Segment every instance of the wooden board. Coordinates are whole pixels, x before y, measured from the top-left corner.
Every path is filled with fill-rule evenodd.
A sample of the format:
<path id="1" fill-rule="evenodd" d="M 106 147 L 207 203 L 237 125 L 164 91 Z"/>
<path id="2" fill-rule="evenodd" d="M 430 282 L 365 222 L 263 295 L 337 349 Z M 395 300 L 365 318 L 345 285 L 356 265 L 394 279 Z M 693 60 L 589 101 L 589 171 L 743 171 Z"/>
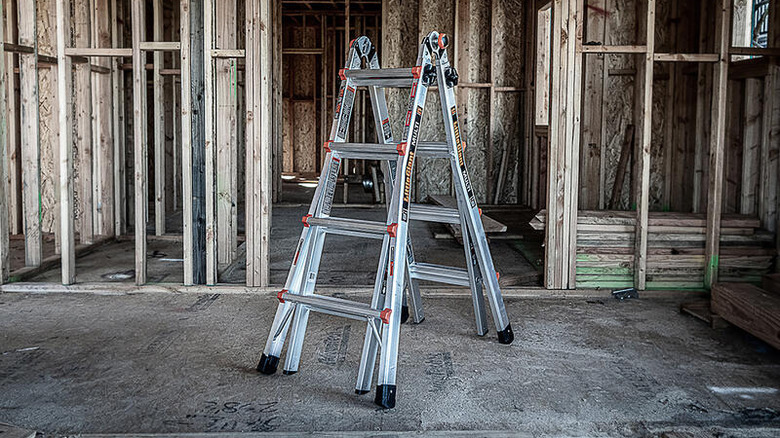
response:
<path id="1" fill-rule="evenodd" d="M 742 283 L 715 283 L 712 289 L 712 310 L 729 322 L 739 327 L 771 345 L 776 349 L 780 349 L 780 296 L 773 295 L 756 286 Z"/>
<path id="2" fill-rule="evenodd" d="M 504 233 L 508 230 L 506 225 L 482 213 L 481 217 L 485 233 Z M 457 208 L 457 204 L 455 198 L 451 196 L 441 195 L 429 195 L 429 199 L 434 203 L 441 206 L 453 208 Z M 460 240 L 462 237 L 462 233 L 459 225 L 448 225 L 448 227 L 456 239 Z"/>

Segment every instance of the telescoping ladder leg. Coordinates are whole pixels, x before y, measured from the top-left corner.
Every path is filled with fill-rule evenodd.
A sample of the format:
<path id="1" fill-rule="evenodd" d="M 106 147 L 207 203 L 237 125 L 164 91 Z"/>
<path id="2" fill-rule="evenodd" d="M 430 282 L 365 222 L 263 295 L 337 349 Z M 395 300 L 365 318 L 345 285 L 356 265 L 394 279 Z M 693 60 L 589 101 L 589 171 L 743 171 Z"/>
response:
<path id="1" fill-rule="evenodd" d="M 389 322 L 383 327 L 378 382 L 375 398 L 375 403 L 385 408 L 395 407 L 396 393 L 396 375 L 401 316 L 398 311 L 402 305 L 407 257 L 406 256 L 411 199 L 411 186 L 415 152 L 419 138 L 420 127 L 424 110 L 424 105 L 430 78 L 428 72 L 432 71 L 430 50 L 426 44 L 422 44 L 418 56 L 416 77 L 412 84 L 409 107 L 407 113 L 404 137 L 405 148 L 403 156 L 399 157 L 394 180 L 392 201 L 388 217 L 388 226 L 395 226 L 396 230 L 395 235 L 391 235 L 390 244 L 391 249 L 388 264 L 388 281 L 385 307 L 391 310 Z"/>
<path id="2" fill-rule="evenodd" d="M 297 305 L 287 302 L 280 302 L 258 368 L 261 373 L 272 374 L 276 371 L 293 312 Z M 313 254 L 317 254 L 317 270 L 319 266 L 319 254 L 321 254 L 321 245 L 314 245 L 312 236 L 318 233 L 308 227 L 304 227 L 284 289 L 279 293 L 280 301 L 283 293 L 291 292 L 296 294 L 302 292 L 303 273 L 308 267 Z M 333 199 L 340 162 L 339 158 L 328 152 L 312 202 L 306 217 L 318 217 L 324 214 L 329 214 Z M 330 135 L 329 142 L 345 142 L 355 96 L 355 87 L 351 84 L 351 80 L 346 79 L 342 81 Z M 360 68 L 361 58 L 355 49 L 351 48 L 347 63 L 348 68 Z M 302 311 L 296 316 L 297 324 L 295 328 L 304 331 L 308 315 L 308 311 Z M 291 352 L 298 354 L 287 365 L 297 370 L 300 347 L 296 346 Z M 303 339 L 303 332 L 295 336 L 296 341 Z M 316 279 L 316 270 L 313 277 Z"/>
<path id="3" fill-rule="evenodd" d="M 457 164 L 453 176 L 457 201 L 460 212 L 465 215 L 467 227 L 463 227 L 463 236 L 470 232 L 470 236 L 482 275 L 500 343 L 510 344 L 514 337 L 502 297 L 487 241 L 479 214 L 479 210 L 468 174 L 463 154 L 464 142 L 461 136 L 458 120 L 454 88 L 458 80 L 457 73 L 450 65 L 442 38 L 434 31 L 428 38 L 438 38 L 440 50 L 437 51 L 437 59 L 436 68 L 439 81 L 439 91 L 442 113 L 445 124 L 446 135 L 448 144 L 457 160 Z M 475 300 L 475 309 L 477 305 Z"/>

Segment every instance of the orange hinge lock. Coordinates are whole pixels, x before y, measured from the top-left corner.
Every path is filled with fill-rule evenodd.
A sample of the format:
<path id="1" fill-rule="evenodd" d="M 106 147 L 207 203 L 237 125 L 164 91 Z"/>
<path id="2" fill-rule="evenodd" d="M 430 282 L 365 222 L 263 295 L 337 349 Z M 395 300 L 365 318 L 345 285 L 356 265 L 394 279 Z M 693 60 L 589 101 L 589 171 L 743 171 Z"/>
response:
<path id="1" fill-rule="evenodd" d="M 277 297 L 280 302 L 280 303 L 284 303 L 285 301 L 283 298 L 283 294 L 287 292 L 288 292 L 285 288 L 277 293 Z"/>
<path id="2" fill-rule="evenodd" d="M 396 145 L 398 146 L 396 147 L 398 154 L 402 156 L 405 155 L 405 151 L 407 143 L 406 142 L 402 142 Z"/>
<path id="3" fill-rule="evenodd" d="M 386 308 L 380 312 L 380 319 L 383 323 L 388 324 L 389 324 L 389 319 L 392 312 L 392 310 L 388 308 Z"/>
<path id="4" fill-rule="evenodd" d="M 309 218 L 314 217 L 310 214 L 308 214 L 302 217 L 302 223 L 303 223 L 305 227 L 309 227 L 308 220 Z"/>
<path id="5" fill-rule="evenodd" d="M 334 142 L 330 141 L 326 141 L 323 147 L 326 152 L 332 152 L 332 151 L 329 145 Z"/>
<path id="6" fill-rule="evenodd" d="M 346 69 L 343 68 L 339 70 L 339 76 L 341 80 L 346 80 L 346 77 L 345 73 Z"/>
<path id="7" fill-rule="evenodd" d="M 390 237 L 396 237 L 396 233 L 398 225 L 397 223 L 393 223 L 393 224 L 387 226 L 387 233 L 388 233 Z"/>

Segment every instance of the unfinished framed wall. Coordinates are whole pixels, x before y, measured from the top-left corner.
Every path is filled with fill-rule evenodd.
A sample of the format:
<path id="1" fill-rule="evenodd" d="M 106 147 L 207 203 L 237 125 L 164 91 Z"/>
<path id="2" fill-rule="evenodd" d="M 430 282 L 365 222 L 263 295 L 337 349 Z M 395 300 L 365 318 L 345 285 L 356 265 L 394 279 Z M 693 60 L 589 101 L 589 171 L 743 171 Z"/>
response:
<path id="1" fill-rule="evenodd" d="M 720 1 L 716 8 L 709 2 L 648 1 L 638 3 L 615 0 L 553 2 L 553 41 L 562 43 L 553 47 L 547 210 L 537 217 L 546 232 L 546 286 L 554 288 L 592 287 L 674 289 L 708 287 L 719 278 L 730 281 L 756 281 L 771 268 L 776 254 L 776 196 L 772 194 L 778 177 L 772 158 L 771 126 L 775 115 L 758 97 L 772 99 L 777 92 L 754 77 L 769 77 L 775 49 L 770 37 L 769 48 L 733 47 L 732 10 L 738 15 L 745 2 Z M 739 60 L 732 55 L 749 56 L 753 59 Z M 577 35 L 572 41 L 562 35 Z"/>

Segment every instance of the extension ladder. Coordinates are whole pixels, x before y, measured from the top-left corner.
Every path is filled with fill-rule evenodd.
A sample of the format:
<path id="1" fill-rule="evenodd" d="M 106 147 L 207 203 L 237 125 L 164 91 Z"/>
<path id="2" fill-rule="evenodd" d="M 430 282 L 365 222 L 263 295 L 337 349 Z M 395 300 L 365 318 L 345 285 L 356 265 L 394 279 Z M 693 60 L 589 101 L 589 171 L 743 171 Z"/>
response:
<path id="1" fill-rule="evenodd" d="M 290 337 L 283 372 L 289 374 L 297 373 L 309 312 L 313 311 L 365 321 L 367 325 L 355 393 L 362 394 L 370 391 L 378 349 L 381 348 L 375 403 L 385 408 L 394 408 L 396 399 L 396 376 L 400 325 L 410 313 L 416 324 L 424 318 L 417 281 L 424 280 L 471 287 L 478 336 L 486 335 L 488 327 L 482 287 L 484 283 L 500 343 L 510 344 L 514 337 L 505 308 L 476 201 L 463 157 L 464 142 L 459 128 L 454 90 L 459 77 L 447 58 L 448 36 L 431 31 L 421 42 L 416 67 L 380 69 L 376 49 L 366 36 L 351 41 L 345 67 L 340 71 L 341 85 L 330 136 L 324 147 L 327 153 L 320 178 L 309 210 L 302 220 L 304 225 L 284 288 L 277 296 L 279 304 L 258 368 L 261 373 L 272 374 L 276 371 L 288 331 Z M 333 234 L 381 239 L 382 247 L 370 305 L 313 293 L 326 234 Z M 385 188 L 392 188 L 391 196 L 386 196 L 388 214 L 386 223 L 335 217 L 330 215 L 340 164 L 343 159 L 379 160 L 383 169 Z M 467 269 L 416 262 L 407 229 L 411 219 L 461 225 Z M 417 155 L 450 159 L 458 209 L 411 203 L 410 198 L 414 160 Z M 347 134 L 357 87 L 367 87 L 371 100 L 379 143 L 347 143 Z M 438 85 L 447 142 L 418 142 L 427 91 L 430 85 Z M 402 142 L 393 141 L 383 88 L 412 87 Z"/>

